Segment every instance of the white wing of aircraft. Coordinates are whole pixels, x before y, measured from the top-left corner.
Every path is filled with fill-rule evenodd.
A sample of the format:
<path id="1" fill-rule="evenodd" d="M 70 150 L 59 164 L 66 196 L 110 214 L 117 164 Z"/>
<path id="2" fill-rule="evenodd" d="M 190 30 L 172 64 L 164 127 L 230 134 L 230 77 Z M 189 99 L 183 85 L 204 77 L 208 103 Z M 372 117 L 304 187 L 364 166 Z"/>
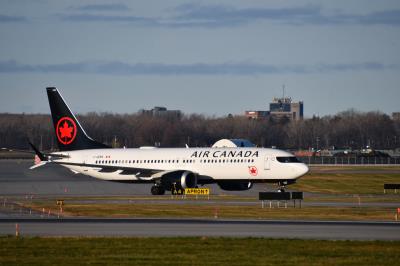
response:
<path id="1" fill-rule="evenodd" d="M 85 131 L 67 105 L 57 89 L 53 87 L 48 87 L 47 92 L 54 126 L 59 149 L 59 152 L 46 154 L 42 153 L 31 144 L 37 156 L 37 167 L 49 163 L 55 163 L 68 168 L 76 173 L 80 173 L 104 180 L 123 182 L 146 182 L 155 183 L 151 190 L 152 195 L 164 194 L 166 190 L 192 188 L 205 184 L 216 183 L 224 190 L 246 190 L 251 188 L 253 183 L 264 182 L 277 183 L 281 186 L 293 183 L 300 177 L 308 172 L 308 167 L 291 154 L 285 151 L 275 149 L 247 147 L 229 148 L 157 148 L 153 147 L 133 148 L 111 148 L 90 138 Z"/>

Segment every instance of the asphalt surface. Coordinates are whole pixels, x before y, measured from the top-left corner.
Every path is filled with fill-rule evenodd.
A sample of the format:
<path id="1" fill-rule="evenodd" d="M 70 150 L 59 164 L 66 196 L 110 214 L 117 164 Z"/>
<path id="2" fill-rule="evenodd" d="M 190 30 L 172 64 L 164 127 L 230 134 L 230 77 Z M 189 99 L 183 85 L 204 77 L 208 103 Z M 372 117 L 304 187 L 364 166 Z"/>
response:
<path id="1" fill-rule="evenodd" d="M 207 236 L 252 237 L 285 238 L 318 239 L 341 240 L 400 240 L 400 224 L 392 223 L 354 222 L 330 222 L 308 221 L 284 221 L 228 220 L 171 219 L 50 219 L 0 219 L 0 235 L 14 235 L 18 223 L 19 235 L 32 236 L 117 236 L 121 237 L 132 236 L 157 237 L 184 236 Z"/>

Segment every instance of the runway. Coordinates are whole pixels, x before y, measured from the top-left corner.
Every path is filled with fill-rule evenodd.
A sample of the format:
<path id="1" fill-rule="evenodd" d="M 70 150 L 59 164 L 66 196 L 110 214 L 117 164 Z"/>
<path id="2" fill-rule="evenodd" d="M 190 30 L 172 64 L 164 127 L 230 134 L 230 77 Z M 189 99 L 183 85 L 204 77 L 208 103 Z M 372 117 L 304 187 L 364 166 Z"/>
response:
<path id="1" fill-rule="evenodd" d="M 298 221 L 231 220 L 175 219 L 100 219 L 96 218 L 46 219 L 0 219 L 0 235 L 14 235 L 16 224 L 19 224 L 19 233 L 23 236 L 107 236 L 126 237 L 130 236 L 151 237 L 196 236 L 235 237 L 255 237 L 303 239 L 356 240 L 400 240 L 400 224 L 389 222 L 350 222 Z"/>

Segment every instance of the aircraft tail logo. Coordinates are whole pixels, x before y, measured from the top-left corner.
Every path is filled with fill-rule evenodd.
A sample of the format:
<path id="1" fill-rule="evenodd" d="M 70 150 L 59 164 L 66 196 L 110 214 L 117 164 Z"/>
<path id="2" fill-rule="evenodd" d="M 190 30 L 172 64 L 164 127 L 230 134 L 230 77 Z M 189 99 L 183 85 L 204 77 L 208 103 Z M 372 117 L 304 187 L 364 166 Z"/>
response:
<path id="1" fill-rule="evenodd" d="M 60 142 L 65 145 L 68 145 L 73 142 L 76 136 L 77 132 L 77 128 L 76 124 L 73 119 L 72 119 L 68 117 L 63 117 L 57 121 L 56 130 L 57 137 L 59 141 Z"/>

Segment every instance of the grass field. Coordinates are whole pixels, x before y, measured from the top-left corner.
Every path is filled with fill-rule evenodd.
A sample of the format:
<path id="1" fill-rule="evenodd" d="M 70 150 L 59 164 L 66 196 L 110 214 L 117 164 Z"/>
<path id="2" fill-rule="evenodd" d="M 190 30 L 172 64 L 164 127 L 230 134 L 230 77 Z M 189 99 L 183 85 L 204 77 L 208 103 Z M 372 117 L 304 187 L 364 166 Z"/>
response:
<path id="1" fill-rule="evenodd" d="M 298 183 L 289 187 L 300 191 L 325 193 L 336 194 L 383 194 L 383 185 L 386 183 L 400 183 L 400 170 L 399 173 L 342 173 L 309 173 L 298 180 Z"/>
<path id="2" fill-rule="evenodd" d="M 309 265 L 398 265 L 400 258 L 400 242 L 356 241 L 329 241 L 307 240 L 280 240 L 256 238 L 208 238 L 204 237 L 174 238 L 28 238 L 0 237 L 0 265 L 123 265 L 294 265 L 298 266 Z"/>
<path id="3" fill-rule="evenodd" d="M 393 221 L 395 218 L 396 208 L 360 207 L 319 207 L 295 208 L 290 207 L 286 209 L 282 207 L 282 203 L 280 208 L 275 207 L 271 209 L 267 206 L 261 209 L 261 203 L 258 205 L 224 205 L 184 204 L 180 205 L 174 204 L 148 204 L 144 203 L 126 204 L 67 204 L 63 208 L 63 216 L 98 217 L 129 218 L 127 217 L 148 217 L 159 218 L 164 217 L 187 218 L 218 218 L 263 219 L 280 219 L 297 220 L 301 219 L 308 220 L 340 220 L 379 221 Z M 32 203 L 24 206 L 40 211 L 45 207 L 45 214 L 50 209 L 52 214 L 57 214 L 59 210 L 53 202 Z"/>
<path id="4" fill-rule="evenodd" d="M 347 165 L 343 165 L 337 164 L 339 165 L 310 165 L 310 171 L 312 172 L 325 171 L 335 172 L 346 171 L 346 172 L 351 171 L 359 171 L 378 172 L 376 171 L 383 172 L 381 171 L 387 172 L 400 171 L 400 165 Z"/>

